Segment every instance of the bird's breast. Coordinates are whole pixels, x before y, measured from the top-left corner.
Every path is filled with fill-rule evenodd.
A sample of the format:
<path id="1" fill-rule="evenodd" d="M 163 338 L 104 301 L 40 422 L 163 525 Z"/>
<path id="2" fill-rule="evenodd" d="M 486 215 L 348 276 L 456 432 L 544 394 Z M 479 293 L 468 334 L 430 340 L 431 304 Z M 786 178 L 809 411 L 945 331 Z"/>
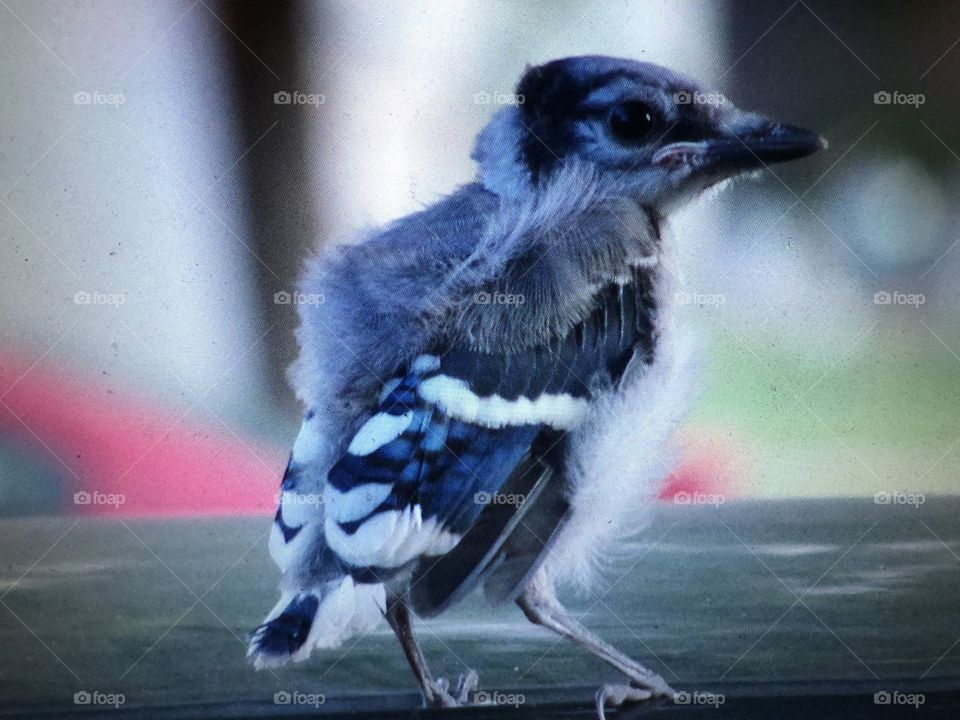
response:
<path id="1" fill-rule="evenodd" d="M 638 354 L 647 363 L 652 362 L 656 344 L 657 303 L 655 289 L 655 274 L 650 268 L 633 266 L 627 275 L 612 279 L 597 293 L 595 307 L 591 313 L 574 328 L 573 334 L 582 350 L 586 350 L 586 342 L 593 340 L 593 352 L 584 352 L 581 362 L 585 365 L 592 365 L 594 374 L 598 373 L 615 383 L 621 378 L 629 362 Z"/>

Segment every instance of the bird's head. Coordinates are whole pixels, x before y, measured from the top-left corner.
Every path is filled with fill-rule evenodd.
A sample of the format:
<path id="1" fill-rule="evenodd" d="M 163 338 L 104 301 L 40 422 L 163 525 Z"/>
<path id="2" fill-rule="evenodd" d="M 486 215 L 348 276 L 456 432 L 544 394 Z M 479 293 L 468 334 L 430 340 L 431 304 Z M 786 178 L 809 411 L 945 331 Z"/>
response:
<path id="1" fill-rule="evenodd" d="M 719 182 L 766 165 L 804 157 L 827 147 L 820 135 L 740 110 L 716 93 L 706 93 L 692 80 L 654 64 L 600 56 L 571 57 L 528 68 L 516 88 L 516 104 L 500 110 L 479 137 L 473 157 L 479 162 L 484 183 L 497 194 L 521 196 L 546 185 L 565 167 L 585 162 L 606 182 L 645 205 L 665 212 Z"/>

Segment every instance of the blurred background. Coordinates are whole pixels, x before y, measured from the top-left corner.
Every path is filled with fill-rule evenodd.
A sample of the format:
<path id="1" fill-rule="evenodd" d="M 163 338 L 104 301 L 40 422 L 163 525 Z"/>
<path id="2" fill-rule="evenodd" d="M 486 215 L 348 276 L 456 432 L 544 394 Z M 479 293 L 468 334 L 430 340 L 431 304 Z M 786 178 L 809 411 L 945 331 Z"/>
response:
<path id="1" fill-rule="evenodd" d="M 422 207 L 474 176 L 471 142 L 527 64 L 578 53 L 606 53 L 659 62 L 696 76 L 737 104 L 820 130 L 831 142 L 831 152 L 749 181 L 677 218 L 674 231 L 682 252 L 684 319 L 702 332 L 702 394 L 683 435 L 688 463 L 679 470 L 739 496 L 870 495 L 882 490 L 953 492 L 958 486 L 960 378 L 960 220 L 954 201 L 960 179 L 960 99 L 955 90 L 960 19 L 948 3 L 885 7 L 865 15 L 856 4 L 703 2 L 279 3 L 236 2 L 56 3 L 7 1 L 0 7 L 3 63 L 0 153 L 0 252 L 2 339 L 0 346 L 0 514 L 103 510 L 94 493 L 123 493 L 126 513 L 266 512 L 300 415 L 283 373 L 295 355 L 296 296 L 290 293 L 310 249 Z M 72 497 L 82 490 L 92 495 L 85 508 Z"/>
<path id="2" fill-rule="evenodd" d="M 960 93 L 960 14 L 953 3 L 761 2 L 679 0 L 508 2 L 270 2 L 197 0 L 143 2 L 0 0 L 0 515 L 6 516 L 3 592 L 49 587 L 41 570 L 59 553 L 80 552 L 70 539 L 90 527 L 85 543 L 113 543 L 106 525 L 81 526 L 43 560 L 73 527 L 70 519 L 24 534 L 19 518 L 80 515 L 167 518 L 182 530 L 187 516 L 267 516 L 301 413 L 283 374 L 295 356 L 296 284 L 304 257 L 323 243 L 349 241 L 358 231 L 423 207 L 476 174 L 469 155 L 475 137 L 528 64 L 574 54 L 601 53 L 657 62 L 693 75 L 737 104 L 823 133 L 830 152 L 765 173 L 683 213 L 672 224 L 684 274 L 679 289 L 682 318 L 702 339 L 700 395 L 680 432 L 681 460 L 662 492 L 698 490 L 728 499 L 858 496 L 891 503 L 960 491 Z M 256 543 L 258 591 L 231 626 L 237 640 L 273 601 L 262 534 L 269 522 L 257 517 L 237 541 L 217 524 L 204 532 L 224 558 Z M 137 527 L 141 545 L 185 577 L 169 529 Z M 172 674 L 156 698 L 177 684 L 177 655 L 163 643 L 149 661 Z M 82 574 L 100 566 L 84 553 L 61 561 L 58 572 Z M 123 574 L 97 579 L 99 597 L 124 584 Z M 3 615 L 11 634 L 44 621 Z M 144 629 L 142 646 L 124 652 L 126 666 L 159 634 Z M 947 646 L 918 650 L 918 673 Z M 133 601 L 120 612 L 133 627 L 145 606 Z M 33 661 L 53 663 L 43 647 L 31 643 Z M 55 651 L 61 634 L 39 632 Z M 836 541 L 838 553 L 860 532 Z"/>
<path id="3" fill-rule="evenodd" d="M 578 53 L 603 53 L 648 59 L 690 73 L 740 105 L 815 128 L 831 140 L 831 152 L 749 181 L 677 218 L 674 231 L 683 256 L 683 315 L 703 335 L 702 394 L 684 434 L 690 472 L 741 496 L 870 495 L 881 490 L 956 491 L 960 419 L 959 228 L 955 198 L 960 176 L 960 101 L 955 91 L 960 19 L 948 3 L 884 6 L 865 15 L 856 4 L 703 2 L 399 3 L 49 3 L 8 1 L 0 8 L 3 64 L 0 153 L 0 256 L 2 336 L 0 347 L 0 514 L 99 510 L 96 498 L 82 508 L 73 493 L 123 493 L 126 512 L 266 512 L 300 415 L 283 373 L 295 355 L 296 296 L 287 299 L 310 249 L 422 207 L 474 176 L 471 142 L 527 64 Z"/>

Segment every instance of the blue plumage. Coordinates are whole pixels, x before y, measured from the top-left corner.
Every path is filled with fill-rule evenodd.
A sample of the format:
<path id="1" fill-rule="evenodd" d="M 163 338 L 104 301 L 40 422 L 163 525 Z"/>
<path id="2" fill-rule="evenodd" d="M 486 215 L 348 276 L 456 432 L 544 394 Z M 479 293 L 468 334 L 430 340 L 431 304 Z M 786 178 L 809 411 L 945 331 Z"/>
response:
<path id="1" fill-rule="evenodd" d="M 389 495 L 362 517 L 338 524 L 351 536 L 366 522 L 379 513 L 399 511 L 418 504 L 423 520 L 435 519 L 447 531 L 462 535 L 484 508 L 475 496 L 495 493 L 526 453 L 541 427 L 538 423 L 492 428 L 450 417 L 417 395 L 416 390 L 424 375 L 414 374 L 406 376 L 378 407 L 376 412 L 397 415 L 412 411 L 412 418 L 407 428 L 397 437 L 365 455 L 346 454 L 333 466 L 328 476 L 330 486 L 343 493 L 368 483 L 389 484 L 392 489 Z M 448 371 L 443 363 L 430 377 Z"/>
<path id="2" fill-rule="evenodd" d="M 408 418 L 397 434 L 363 453 L 348 452 L 335 463 L 328 474 L 328 484 L 342 495 L 371 483 L 390 485 L 390 492 L 360 512 L 350 512 L 348 520 L 336 520 L 348 540 L 376 516 L 416 508 L 423 522 L 436 521 L 429 531 L 447 532 L 459 537 L 469 530 L 485 507 L 477 498 L 495 496 L 526 456 L 537 437 L 558 420 L 545 407 L 541 417 L 533 404 L 544 401 L 574 403 L 590 399 L 592 385 L 611 385 L 617 381 L 636 352 L 649 353 L 653 339 L 651 282 L 647 274 L 636 269 L 629 281 L 611 283 L 596 292 L 595 310 L 555 344 L 514 353 L 487 353 L 458 347 L 419 358 L 400 380 L 388 383 L 388 391 L 358 435 L 378 424 L 392 424 L 391 418 Z M 431 402 L 424 389 L 433 379 L 460 384 L 445 403 Z M 470 409 L 485 403 L 496 406 L 486 414 Z M 402 568 L 411 557 L 398 564 Z"/>
<path id="3" fill-rule="evenodd" d="M 291 543 L 303 527 L 304 526 L 300 525 L 291 527 L 284 522 L 282 511 L 282 502 L 276 512 L 274 518 L 275 525 L 279 528 L 282 533 L 285 543 Z"/>
<path id="4" fill-rule="evenodd" d="M 310 631 L 313 620 L 319 605 L 319 599 L 315 594 L 301 594 L 292 600 L 278 617 L 257 630 L 259 644 L 263 652 L 277 654 L 294 652 L 305 642 Z"/>
<path id="5" fill-rule="evenodd" d="M 732 107 L 680 101 L 700 94 L 697 84 L 655 65 L 590 55 L 528 68 L 517 88 L 525 103 L 500 109 L 478 138 L 473 156 L 480 165 L 479 178 L 436 203 L 348 245 L 323 252 L 311 263 L 300 289 L 328 299 L 322 306 L 301 305 L 300 356 L 291 378 L 308 409 L 282 484 L 282 498 L 271 535 L 271 552 L 283 571 L 281 598 L 251 641 L 250 653 L 258 667 L 306 658 L 314 647 L 332 647 L 387 618 L 404 647 L 429 704 L 448 705 L 462 701 L 433 680 L 412 635 L 407 606 L 425 615 L 441 612 L 481 582 L 493 600 L 515 599 L 528 618 L 580 643 L 625 674 L 634 685 L 600 693 L 600 713 L 605 699 L 639 699 L 671 692 L 665 681 L 588 632 L 557 603 L 553 588 L 558 581 L 587 577 L 596 560 L 639 526 L 635 518 L 666 469 L 662 450 L 683 409 L 684 357 L 670 331 L 671 268 L 661 232 L 673 209 L 733 175 L 773 162 L 799 157 L 824 147 L 820 137 Z M 490 501 L 506 494 L 515 502 Z"/>

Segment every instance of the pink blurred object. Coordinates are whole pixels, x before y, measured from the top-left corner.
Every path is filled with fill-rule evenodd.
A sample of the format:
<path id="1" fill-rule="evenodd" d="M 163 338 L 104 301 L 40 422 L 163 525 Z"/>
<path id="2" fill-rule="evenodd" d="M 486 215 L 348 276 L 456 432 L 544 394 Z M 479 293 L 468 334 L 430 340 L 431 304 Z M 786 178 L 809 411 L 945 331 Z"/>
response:
<path id="1" fill-rule="evenodd" d="M 257 439 L 236 437 L 222 422 L 222 433 L 180 418 L 182 414 L 139 397 L 120 396 L 98 378 L 61 367 L 49 359 L 34 364 L 9 353 L 0 358 L 0 431 L 20 444 L 49 459 L 61 469 L 68 485 L 62 490 L 68 506 L 78 513 L 140 516 L 241 515 L 273 514 L 276 506 L 276 494 L 289 449 L 271 446 Z M 725 500 L 737 495 L 743 473 L 743 451 L 739 444 L 702 430 L 685 434 L 683 461 L 666 480 L 659 499 L 682 504 L 695 504 L 698 496 L 722 496 Z"/>
<path id="2" fill-rule="evenodd" d="M 703 503 L 722 502 L 742 494 L 745 474 L 744 468 L 747 462 L 744 444 L 704 428 L 687 430 L 680 439 L 682 461 L 666 480 L 659 496 L 659 500 L 681 504 L 701 504 L 696 498 L 701 498 Z"/>
<path id="3" fill-rule="evenodd" d="M 70 507 L 83 514 L 187 516 L 261 514 L 275 512 L 277 490 L 287 457 L 287 449 L 269 446 L 256 439 L 236 437 L 222 425 L 223 433 L 181 418 L 182 414 L 140 398 L 118 396 L 98 378 L 59 366 L 47 358 L 33 366 L 23 358 L 7 353 L 0 357 L 0 432 L 53 461 L 71 486 L 63 489 Z"/>

